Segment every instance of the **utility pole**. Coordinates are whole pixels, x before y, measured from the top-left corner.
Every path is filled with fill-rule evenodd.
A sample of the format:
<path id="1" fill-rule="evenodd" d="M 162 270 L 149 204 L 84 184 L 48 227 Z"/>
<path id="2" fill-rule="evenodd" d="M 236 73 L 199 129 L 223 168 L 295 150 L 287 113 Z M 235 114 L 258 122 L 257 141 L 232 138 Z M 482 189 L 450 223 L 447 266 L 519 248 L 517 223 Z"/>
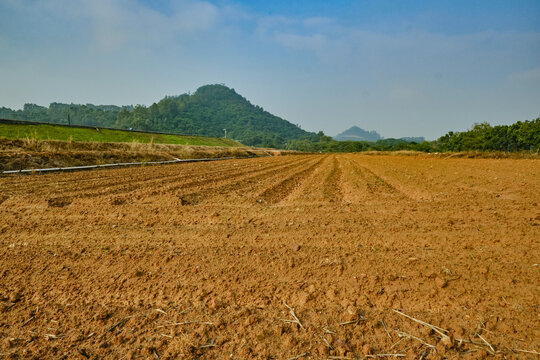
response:
<path id="1" fill-rule="evenodd" d="M 67 116 L 68 121 L 68 125 L 71 126 L 71 123 L 70 112 L 72 109 L 71 105 L 68 109 L 68 118 Z"/>

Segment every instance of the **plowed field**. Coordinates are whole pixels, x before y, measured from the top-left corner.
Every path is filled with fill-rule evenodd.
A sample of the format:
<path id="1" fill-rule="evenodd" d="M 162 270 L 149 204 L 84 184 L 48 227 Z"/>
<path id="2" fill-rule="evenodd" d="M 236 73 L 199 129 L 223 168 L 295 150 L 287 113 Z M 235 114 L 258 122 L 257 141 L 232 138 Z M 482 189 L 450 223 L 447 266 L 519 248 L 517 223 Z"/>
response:
<path id="1" fill-rule="evenodd" d="M 374 156 L 344 155 L 303 155 L 96 171 L 0 178 L 0 358 L 127 359 L 266 359 L 441 358 L 537 358 L 540 350 L 540 179 L 539 160 L 440 159 L 423 156 Z"/>

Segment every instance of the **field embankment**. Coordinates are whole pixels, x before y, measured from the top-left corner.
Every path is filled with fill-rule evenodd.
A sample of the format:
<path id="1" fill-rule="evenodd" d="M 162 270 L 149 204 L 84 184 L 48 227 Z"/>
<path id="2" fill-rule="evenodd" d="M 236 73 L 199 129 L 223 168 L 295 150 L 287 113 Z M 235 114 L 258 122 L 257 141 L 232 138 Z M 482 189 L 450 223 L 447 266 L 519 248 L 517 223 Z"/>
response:
<path id="1" fill-rule="evenodd" d="M 540 348 L 539 287 L 540 239 L 540 165 L 538 160 L 486 159 L 448 159 L 414 156 L 367 156 L 359 154 L 335 154 L 274 157 L 57 174 L 0 177 L 0 358 L 208 359 L 353 359 L 374 358 L 439 359 L 513 358 L 537 359 Z"/>
<path id="2" fill-rule="evenodd" d="M 138 162 L 165 161 L 177 159 L 217 158 L 232 157 L 247 157 L 273 155 L 285 153 L 271 149 L 261 149 L 245 147 L 202 146 L 132 142 L 128 143 L 82 142 L 50 140 L 24 139 L 11 140 L 0 137 L 0 171 L 13 170 L 94 165 L 98 165 L 125 162 Z"/>

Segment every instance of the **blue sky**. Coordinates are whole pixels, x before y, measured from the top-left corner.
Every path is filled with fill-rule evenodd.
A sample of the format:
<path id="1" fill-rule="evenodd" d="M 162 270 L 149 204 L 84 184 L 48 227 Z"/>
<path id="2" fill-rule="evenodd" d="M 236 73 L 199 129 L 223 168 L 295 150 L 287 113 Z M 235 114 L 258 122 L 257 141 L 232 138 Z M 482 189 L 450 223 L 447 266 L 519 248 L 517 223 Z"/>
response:
<path id="1" fill-rule="evenodd" d="M 338 0 L 328 1 L 138 0 L 0 0 L 0 105 L 19 109 L 27 102 L 47 105 L 52 102 L 111 104 L 150 104 L 166 96 L 195 91 L 202 84 L 225 83 L 254 103 L 308 130 L 334 135 L 354 125 L 380 132 L 384 137 L 423 136 L 433 139 L 451 130 L 467 130 L 475 121 L 505 124 L 540 116 L 540 1 L 422 1 Z"/>

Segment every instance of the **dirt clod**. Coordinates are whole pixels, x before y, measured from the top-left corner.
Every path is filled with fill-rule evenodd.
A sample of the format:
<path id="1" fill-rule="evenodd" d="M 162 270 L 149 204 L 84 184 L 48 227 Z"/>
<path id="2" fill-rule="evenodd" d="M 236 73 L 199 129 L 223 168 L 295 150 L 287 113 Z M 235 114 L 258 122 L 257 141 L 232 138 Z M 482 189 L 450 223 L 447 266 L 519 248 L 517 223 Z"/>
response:
<path id="1" fill-rule="evenodd" d="M 436 277 L 435 280 L 434 280 L 437 287 L 443 289 L 441 288 L 445 288 L 448 284 L 448 282 L 444 279 L 440 277 Z"/>
<path id="2" fill-rule="evenodd" d="M 71 199 L 64 197 L 58 197 L 56 198 L 52 198 L 47 200 L 49 206 L 52 207 L 57 207 L 61 208 L 70 205 L 72 201 Z"/>
<path id="3" fill-rule="evenodd" d="M 14 291 L 12 292 L 11 292 L 8 298 L 9 301 L 13 303 L 15 303 L 21 300 L 22 295 L 20 291 Z"/>

